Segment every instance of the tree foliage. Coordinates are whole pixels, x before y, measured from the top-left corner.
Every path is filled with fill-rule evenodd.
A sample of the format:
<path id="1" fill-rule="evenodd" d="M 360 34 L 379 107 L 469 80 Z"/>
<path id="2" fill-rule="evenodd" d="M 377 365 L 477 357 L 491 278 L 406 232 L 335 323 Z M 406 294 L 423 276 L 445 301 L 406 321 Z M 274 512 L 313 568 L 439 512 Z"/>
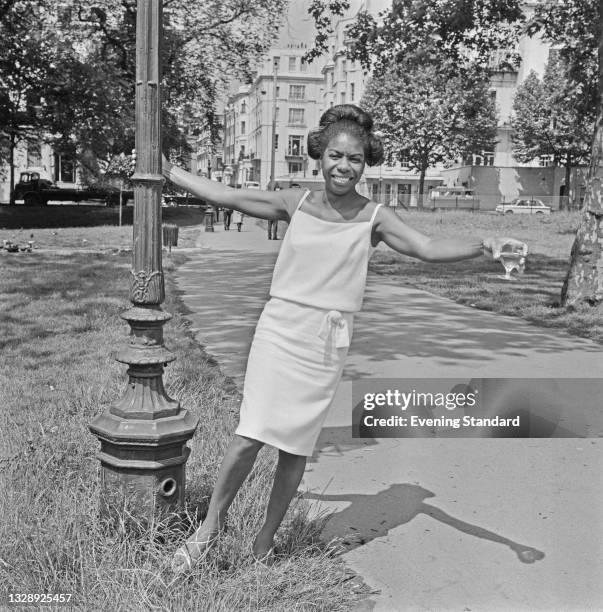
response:
<path id="1" fill-rule="evenodd" d="M 497 120 L 495 105 L 489 94 L 487 85 L 479 78 L 473 79 L 468 75 L 453 78 L 441 72 L 430 63 L 407 70 L 393 65 L 389 70 L 370 79 L 361 104 L 366 108 L 370 108 L 378 128 L 382 132 L 388 161 L 393 162 L 407 159 L 420 174 L 419 194 L 423 194 L 423 184 L 427 169 L 438 163 L 449 162 L 472 153 L 493 149 L 496 136 Z"/>
<path id="2" fill-rule="evenodd" d="M 76 144 L 79 162 L 93 174 L 108 163 L 117 154 L 130 151 L 134 145 L 134 101 L 136 26 L 136 0 L 96 0 L 89 3 L 67 0 L 57 3 L 16 0 L 0 0 L 3 8 L 10 9 L 16 16 L 36 7 L 39 15 L 27 28 L 36 42 L 32 44 L 32 53 L 39 52 L 43 44 L 51 50 L 52 63 L 39 62 L 41 79 L 32 86 L 42 104 L 43 121 L 37 127 L 44 129 L 58 148 Z M 189 149 L 189 139 L 198 130 L 207 127 L 216 133 L 217 101 L 231 78 L 246 78 L 276 37 L 289 0 L 164 0 L 163 79 L 163 123 L 165 148 Z M 8 66 L 6 62 L 0 66 L 2 82 Z M 5 12 L 0 18 L 3 28 L 7 22 Z M 9 83 L 7 89 L 12 92 L 15 88 Z"/>
<path id="3" fill-rule="evenodd" d="M 15 150 L 20 142 L 36 135 L 44 124 L 41 111 L 47 75 L 53 64 L 53 49 L 57 39 L 52 31 L 45 31 L 37 26 L 44 15 L 45 2 L 34 3 L 17 0 L 5 0 L 1 5 L 0 36 L 2 43 L 2 52 L 0 56 L 0 162 L 7 161 L 9 165 L 11 194 L 14 183 L 14 160 Z"/>
<path id="4" fill-rule="evenodd" d="M 595 114 L 599 98 L 599 68 L 598 49 L 601 35 L 600 6 L 599 0 L 565 0 L 561 2 L 549 0 L 537 6 L 533 17 L 527 25 L 527 30 L 531 35 L 538 33 L 557 48 L 561 60 L 567 68 L 566 76 L 575 88 L 574 96 L 580 112 L 587 115 Z"/>
<path id="5" fill-rule="evenodd" d="M 551 155 L 557 165 L 575 165 L 588 159 L 595 118 L 591 109 L 588 114 L 584 114 L 581 103 L 581 96 L 568 77 L 568 70 L 563 60 L 551 55 L 542 80 L 533 71 L 518 88 L 513 105 L 514 115 L 511 120 L 514 155 L 521 162 L 529 162 L 541 155 Z"/>
<path id="6" fill-rule="evenodd" d="M 480 66 L 487 71 L 493 67 L 493 57 L 499 63 L 516 64 L 518 57 L 513 49 L 524 19 L 521 0 L 394 0 L 391 7 L 380 12 L 376 17 L 366 11 L 360 11 L 346 31 L 347 36 L 352 42 L 347 53 L 351 58 L 359 60 L 366 69 L 378 74 L 386 71 L 392 64 L 409 63 L 419 64 L 428 61 L 439 63 L 447 59 L 447 72 L 456 69 L 459 74 L 465 71 L 467 65 Z M 315 55 L 327 51 L 326 41 L 330 32 L 329 17 L 341 14 L 351 6 L 348 0 L 313 0 L 309 12 L 314 18 L 318 33 L 315 43 Z"/>

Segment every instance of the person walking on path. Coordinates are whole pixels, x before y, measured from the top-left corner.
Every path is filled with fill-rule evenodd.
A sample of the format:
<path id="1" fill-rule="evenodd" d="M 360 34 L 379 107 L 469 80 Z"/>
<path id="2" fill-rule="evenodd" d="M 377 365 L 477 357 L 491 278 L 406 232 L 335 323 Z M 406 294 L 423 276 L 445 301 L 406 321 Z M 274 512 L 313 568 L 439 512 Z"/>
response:
<path id="1" fill-rule="evenodd" d="M 243 220 L 244 218 L 244 214 L 243 212 L 239 210 L 235 210 L 234 213 L 234 220 L 237 226 L 237 231 L 240 232 L 242 231 Z"/>
<path id="2" fill-rule="evenodd" d="M 223 214 L 224 225 L 224 229 L 229 232 L 233 212 L 232 209 L 226 208 L 225 207 Z"/>
<path id="3" fill-rule="evenodd" d="M 279 456 L 264 523 L 255 539 L 252 552 L 257 559 L 265 563 L 273 557 L 274 536 L 297 489 L 340 380 L 353 329 L 354 314 L 362 308 L 369 258 L 381 240 L 397 252 L 429 262 L 448 262 L 478 257 L 489 251 L 496 259 L 506 244 L 527 252 L 527 245 L 510 238 L 476 238 L 470 241 L 453 238 L 431 238 L 407 226 L 393 211 L 359 194 L 356 189 L 366 165 L 377 165 L 384 159 L 381 140 L 373 131 L 373 121 L 370 115 L 355 105 L 337 105 L 323 113 L 318 128 L 309 133 L 307 151 L 312 159 L 320 160 L 325 186 L 323 191 L 305 191 L 301 198 L 297 189 L 270 191 L 254 189 L 236 190 L 176 168 L 164 158 L 163 172 L 166 178 L 202 198 L 255 217 L 290 222 L 275 265 L 269 299 L 259 319 L 248 358 L 239 423 L 220 468 L 205 520 L 193 535 L 175 552 L 171 568 L 176 572 L 188 571 L 204 556 L 224 528 L 227 513 L 233 499 L 250 472 L 261 447 L 266 443 L 278 448 Z"/>
<path id="4" fill-rule="evenodd" d="M 268 240 L 277 240 L 278 238 L 277 234 L 278 234 L 278 219 L 268 219 Z M 277 182 L 274 188 L 274 191 L 278 191 L 281 189 Z"/>

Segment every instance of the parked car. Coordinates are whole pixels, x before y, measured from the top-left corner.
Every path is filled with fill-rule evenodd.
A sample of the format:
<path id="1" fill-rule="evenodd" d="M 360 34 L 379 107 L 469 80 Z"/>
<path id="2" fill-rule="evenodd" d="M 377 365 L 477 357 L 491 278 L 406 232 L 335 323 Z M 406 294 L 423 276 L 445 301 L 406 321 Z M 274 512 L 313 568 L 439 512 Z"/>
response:
<path id="1" fill-rule="evenodd" d="M 496 212 L 504 214 L 513 214 L 517 213 L 522 214 L 550 214 L 551 210 L 551 207 L 546 205 L 540 200 L 532 198 L 517 198 L 508 203 L 501 203 L 495 208 Z"/>

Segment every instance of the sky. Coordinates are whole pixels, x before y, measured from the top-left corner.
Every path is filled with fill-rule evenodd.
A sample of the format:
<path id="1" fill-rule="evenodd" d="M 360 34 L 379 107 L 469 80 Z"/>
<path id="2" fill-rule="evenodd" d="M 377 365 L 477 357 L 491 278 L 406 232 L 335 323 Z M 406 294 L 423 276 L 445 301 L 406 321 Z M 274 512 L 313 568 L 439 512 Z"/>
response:
<path id="1" fill-rule="evenodd" d="M 284 22 L 279 39 L 279 45 L 285 45 L 290 42 L 294 43 L 303 42 L 310 44 L 313 42 L 315 35 L 314 21 L 307 11 L 307 8 L 309 4 L 308 0 L 291 0 L 288 14 Z"/>

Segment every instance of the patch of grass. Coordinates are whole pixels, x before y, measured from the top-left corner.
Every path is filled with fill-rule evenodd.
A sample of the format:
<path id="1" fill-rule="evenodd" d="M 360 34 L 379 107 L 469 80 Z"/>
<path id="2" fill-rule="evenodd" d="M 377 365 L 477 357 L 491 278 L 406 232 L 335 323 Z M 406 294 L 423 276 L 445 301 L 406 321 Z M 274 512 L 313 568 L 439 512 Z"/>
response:
<path id="1" fill-rule="evenodd" d="M 169 568 L 170 557 L 186 535 L 162 523 L 136 533 L 106 528 L 98 518 L 99 481 L 98 442 L 88 431 L 90 421 L 119 398 L 126 384 L 125 367 L 114 361 L 112 354 L 125 342 L 130 329 L 118 316 L 127 303 L 130 257 L 122 253 L 60 255 L 51 252 L 4 258 L 0 279 L 0 321 L 3 361 L 0 377 L 0 475 L 3 493 L 0 497 L 0 568 L 1 598 L 7 591 L 73 593 L 74 608 L 85 610 L 292 610 L 349 610 L 355 600 L 348 573 L 336 552 L 319 541 L 322 519 L 309 520 L 307 502 L 297 499 L 288 513 L 276 544 L 288 555 L 271 569 L 252 563 L 249 553 L 253 538 L 263 518 L 274 461 L 274 452 L 266 448 L 231 509 L 228 533 L 192 575 L 174 580 Z M 166 344 L 176 352 L 177 360 L 167 368 L 164 381 L 169 394 L 201 417 L 198 432 L 191 442 L 192 452 L 187 465 L 187 502 L 192 530 L 205 512 L 219 463 L 236 424 L 239 397 L 232 382 L 224 377 L 212 358 L 193 340 L 170 282 L 169 270 L 178 256 L 166 264 L 168 288 L 164 309 L 175 316 L 165 327 Z"/>
<path id="2" fill-rule="evenodd" d="M 569 255 L 579 221 L 579 212 L 555 213 L 549 216 L 531 215 L 496 215 L 453 211 L 447 212 L 411 212 L 400 215 L 409 225 L 431 236 L 451 236 L 468 239 L 491 235 L 510 236 L 526 242 L 530 249 L 525 274 L 506 281 L 497 277 L 505 273 L 501 264 L 485 258 L 444 264 L 429 264 L 389 251 L 378 251 L 371 260 L 370 269 L 377 274 L 396 277 L 403 282 L 476 308 L 520 317 L 539 325 L 564 329 L 572 334 L 590 338 L 603 344 L 603 307 L 581 306 L 572 310 L 559 306 L 561 289 L 569 264 Z"/>

